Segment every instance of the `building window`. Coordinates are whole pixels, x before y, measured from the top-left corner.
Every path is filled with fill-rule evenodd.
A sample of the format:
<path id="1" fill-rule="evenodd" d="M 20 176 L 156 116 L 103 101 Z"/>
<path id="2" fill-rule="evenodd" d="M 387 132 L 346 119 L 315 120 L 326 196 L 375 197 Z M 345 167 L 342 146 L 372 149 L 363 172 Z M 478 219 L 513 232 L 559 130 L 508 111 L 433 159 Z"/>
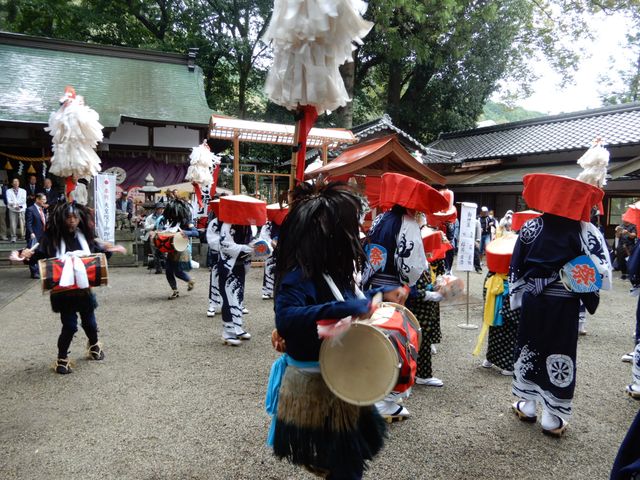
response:
<path id="1" fill-rule="evenodd" d="M 622 222 L 621 218 L 623 214 L 626 210 L 628 206 L 640 200 L 640 197 L 611 197 L 609 200 L 609 208 L 608 225 L 617 225 Z"/>

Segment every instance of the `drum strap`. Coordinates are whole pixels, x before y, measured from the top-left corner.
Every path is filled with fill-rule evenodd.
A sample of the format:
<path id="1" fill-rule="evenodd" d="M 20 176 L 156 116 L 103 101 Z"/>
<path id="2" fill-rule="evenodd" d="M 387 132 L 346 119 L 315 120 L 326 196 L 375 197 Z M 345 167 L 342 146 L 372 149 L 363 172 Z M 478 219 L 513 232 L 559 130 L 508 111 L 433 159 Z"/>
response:
<path id="1" fill-rule="evenodd" d="M 344 297 L 337 286 L 333 280 L 328 274 L 324 273 L 323 276 L 324 279 L 336 300 L 341 301 L 345 301 Z M 366 298 L 363 292 L 356 286 L 355 291 L 356 296 L 360 299 Z"/>

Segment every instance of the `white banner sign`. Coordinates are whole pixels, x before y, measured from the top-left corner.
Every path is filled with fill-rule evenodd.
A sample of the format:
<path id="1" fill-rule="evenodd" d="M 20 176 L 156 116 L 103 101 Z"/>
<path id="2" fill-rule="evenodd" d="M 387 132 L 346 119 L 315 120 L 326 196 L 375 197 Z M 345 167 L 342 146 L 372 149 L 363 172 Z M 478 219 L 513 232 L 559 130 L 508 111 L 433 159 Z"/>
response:
<path id="1" fill-rule="evenodd" d="M 95 220 L 97 236 L 103 240 L 108 242 L 115 243 L 115 228 L 116 176 L 109 174 L 99 174 L 94 177 Z"/>
<path id="2" fill-rule="evenodd" d="M 457 268 L 458 271 L 474 271 L 474 255 L 476 227 L 476 213 L 477 205 L 473 203 L 462 202 L 461 207 L 460 225 L 458 245 Z"/>

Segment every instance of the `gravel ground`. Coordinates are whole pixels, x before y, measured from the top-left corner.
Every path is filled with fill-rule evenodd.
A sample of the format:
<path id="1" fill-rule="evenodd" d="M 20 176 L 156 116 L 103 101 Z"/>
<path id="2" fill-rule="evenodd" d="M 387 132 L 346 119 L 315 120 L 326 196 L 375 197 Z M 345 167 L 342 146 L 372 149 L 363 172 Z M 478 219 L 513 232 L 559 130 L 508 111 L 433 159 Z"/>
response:
<path id="1" fill-rule="evenodd" d="M 221 345 L 219 318 L 206 318 L 207 271 L 195 271 L 196 289 L 169 303 L 166 299 L 169 289 L 163 276 L 147 274 L 144 269 L 112 269 L 112 287 L 100 289 L 97 316 L 107 357 L 102 363 L 84 360 L 85 337 L 81 330 L 72 345 L 71 357 L 78 363 L 73 375 L 57 376 L 51 370 L 60 323 L 36 283 L 0 310 L 0 479 L 305 479 L 314 477 L 272 457 L 265 443 L 269 420 L 262 406 L 269 367 L 276 356 L 268 340 L 273 324 L 272 302 L 260 300 L 261 271 L 255 268 L 249 275 L 246 324 L 254 339 L 236 348 Z M 443 341 L 434 360 L 434 373 L 446 383 L 442 389 L 417 386 L 407 404 L 414 417 L 392 427 L 386 447 L 370 466 L 366 479 L 606 479 L 619 444 L 640 404 L 623 395 L 623 388 L 630 380 L 630 366 L 620 362 L 620 355 L 632 349 L 635 300 L 627 295 L 627 282 L 616 280 L 615 291 L 603 293 L 600 311 L 588 323 L 589 336 L 580 338 L 575 413 L 565 438 L 558 440 L 542 436 L 539 426 L 520 423 L 510 411 L 510 379 L 478 367 L 481 360 L 470 355 L 478 332 L 457 328 L 465 319 L 465 305 L 447 305 L 442 308 Z M 471 323 L 481 323 L 481 275 L 471 273 Z M 0 285 L 26 273 L 7 269 L 0 273 Z"/>

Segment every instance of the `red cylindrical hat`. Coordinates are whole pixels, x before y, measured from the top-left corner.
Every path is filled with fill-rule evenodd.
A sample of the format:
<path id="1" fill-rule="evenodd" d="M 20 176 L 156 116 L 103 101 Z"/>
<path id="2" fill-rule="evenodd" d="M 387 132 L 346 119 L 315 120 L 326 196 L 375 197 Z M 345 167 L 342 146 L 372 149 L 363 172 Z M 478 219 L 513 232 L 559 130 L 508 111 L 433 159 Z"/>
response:
<path id="1" fill-rule="evenodd" d="M 419 211 L 428 214 L 447 209 L 449 204 L 448 200 L 436 190 L 425 183 L 405 175 L 394 173 L 384 173 L 382 179 L 380 197 L 380 206 L 384 209 L 399 205 L 411 210 Z"/>
<path id="2" fill-rule="evenodd" d="M 254 198 L 246 195 L 233 195 L 220 198 L 219 218 L 222 222 L 240 225 L 264 225 L 266 222 L 266 202 Z"/>
<path id="3" fill-rule="evenodd" d="M 266 210 L 267 208 L 267 216 L 268 220 L 278 225 L 282 224 L 289 211 L 287 204 L 281 207 L 279 203 L 275 203 L 273 204 L 267 205 Z"/>
<path id="4" fill-rule="evenodd" d="M 572 178 L 549 174 L 528 174 L 523 177 L 524 188 L 523 197 L 529 207 L 548 213 L 578 221 L 590 221 L 591 208 L 602 200 L 604 193 L 600 188 Z"/>
<path id="5" fill-rule="evenodd" d="M 427 255 L 427 262 L 431 262 L 444 259 L 448 251 L 453 249 L 453 246 L 447 241 L 445 241 L 435 250 L 429 255 Z"/>
<path id="6" fill-rule="evenodd" d="M 426 253 L 433 252 L 439 248 L 442 244 L 442 233 L 440 230 L 423 227 L 421 231 L 423 245 Z"/>
<path id="7" fill-rule="evenodd" d="M 517 235 L 508 235 L 503 237 L 497 238 L 486 245 L 486 262 L 488 270 L 495 273 L 508 274 L 511 259 L 518 237 Z"/>
<path id="8" fill-rule="evenodd" d="M 517 232 L 521 228 L 524 223 L 531 219 L 542 215 L 542 213 L 531 210 L 525 210 L 523 211 L 515 212 L 512 216 L 512 230 Z"/>
<path id="9" fill-rule="evenodd" d="M 640 227 L 640 202 L 637 203 L 630 205 L 627 209 L 622 216 L 622 220 L 633 224 Z"/>
<path id="10" fill-rule="evenodd" d="M 216 200 L 211 200 L 209 203 L 209 210 L 214 212 L 215 216 L 219 218 L 220 204 L 220 200 L 218 199 L 214 199 Z"/>
<path id="11" fill-rule="evenodd" d="M 446 222 L 451 222 L 456 220 L 457 216 L 457 211 L 454 204 L 454 194 L 451 190 L 447 189 L 443 189 L 438 192 L 447 199 L 449 203 L 449 207 L 447 209 L 433 213 L 428 215 L 428 222 L 430 225 L 437 226 L 442 224 Z"/>

